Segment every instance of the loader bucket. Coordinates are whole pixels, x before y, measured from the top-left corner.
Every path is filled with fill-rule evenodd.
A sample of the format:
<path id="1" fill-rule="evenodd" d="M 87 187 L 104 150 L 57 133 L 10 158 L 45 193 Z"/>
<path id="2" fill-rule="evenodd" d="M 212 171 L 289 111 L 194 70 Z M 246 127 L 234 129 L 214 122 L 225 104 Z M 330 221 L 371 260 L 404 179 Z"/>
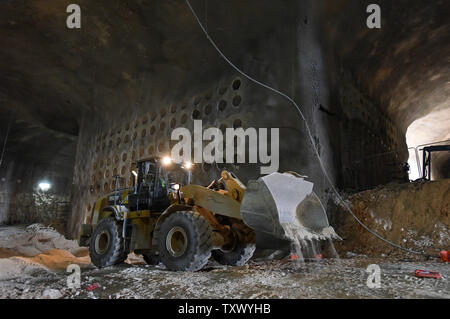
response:
<path id="1" fill-rule="evenodd" d="M 257 244 L 266 248 L 275 248 L 273 243 L 289 242 L 296 238 L 308 240 L 323 240 L 340 238 L 329 224 L 325 210 L 320 201 L 313 191 L 313 184 L 299 175 L 292 173 L 273 173 L 257 180 L 249 182 L 241 206 L 241 215 L 245 223 L 254 230 L 257 236 Z"/>

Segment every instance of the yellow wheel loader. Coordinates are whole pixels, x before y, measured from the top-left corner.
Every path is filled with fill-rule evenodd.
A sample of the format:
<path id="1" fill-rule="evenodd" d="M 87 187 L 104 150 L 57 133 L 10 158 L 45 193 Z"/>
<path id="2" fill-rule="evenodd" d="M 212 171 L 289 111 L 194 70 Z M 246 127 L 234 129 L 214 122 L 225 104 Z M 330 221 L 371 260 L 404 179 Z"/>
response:
<path id="1" fill-rule="evenodd" d="M 218 262 L 225 265 L 243 265 L 252 257 L 257 243 L 260 247 L 277 249 L 288 246 L 292 239 L 292 225 L 296 225 L 294 234 L 303 238 L 327 239 L 337 237 L 333 230 L 329 227 L 325 212 L 312 190 L 313 184 L 307 181 L 301 176 L 294 173 L 272 174 L 251 182 L 246 188 L 232 172 L 223 171 L 219 180 L 205 186 L 191 184 L 191 163 L 177 164 L 168 159 L 155 157 L 137 162 L 133 187 L 126 189 L 115 189 L 114 192 L 98 200 L 93 209 L 90 223 L 83 225 L 79 237 L 80 245 L 88 245 L 92 263 L 99 268 L 123 262 L 130 251 L 143 255 L 147 264 L 157 264 L 161 261 L 169 270 L 182 271 L 197 271 L 204 267 L 211 256 Z"/>

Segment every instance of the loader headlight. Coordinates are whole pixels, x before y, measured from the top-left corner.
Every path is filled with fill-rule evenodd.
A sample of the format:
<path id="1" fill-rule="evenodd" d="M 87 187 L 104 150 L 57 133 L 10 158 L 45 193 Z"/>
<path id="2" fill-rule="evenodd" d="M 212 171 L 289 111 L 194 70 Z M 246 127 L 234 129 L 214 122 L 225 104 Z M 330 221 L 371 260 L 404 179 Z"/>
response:
<path id="1" fill-rule="evenodd" d="M 193 166 L 194 165 L 190 162 L 185 162 L 187 163 L 184 163 L 183 167 L 188 170 L 190 170 Z"/>
<path id="2" fill-rule="evenodd" d="M 172 187 L 174 190 L 178 191 L 180 188 L 180 184 L 173 184 Z"/>
<path id="3" fill-rule="evenodd" d="M 162 164 L 166 166 L 171 164 L 172 163 L 172 159 L 169 157 L 164 157 L 162 160 Z"/>

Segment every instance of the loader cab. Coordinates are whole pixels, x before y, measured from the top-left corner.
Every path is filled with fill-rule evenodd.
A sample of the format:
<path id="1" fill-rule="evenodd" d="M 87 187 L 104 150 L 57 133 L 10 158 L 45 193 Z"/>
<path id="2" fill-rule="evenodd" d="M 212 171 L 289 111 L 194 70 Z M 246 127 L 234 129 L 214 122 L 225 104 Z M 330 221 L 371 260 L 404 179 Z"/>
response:
<path id="1" fill-rule="evenodd" d="M 129 195 L 129 208 L 131 211 L 146 210 L 161 212 L 170 206 L 169 193 L 176 191 L 173 186 L 176 184 L 183 186 L 190 183 L 190 171 L 186 169 L 183 165 L 176 164 L 166 158 L 161 158 L 157 157 L 139 161 L 137 162 L 135 174 L 136 175 L 134 188 L 134 192 Z"/>

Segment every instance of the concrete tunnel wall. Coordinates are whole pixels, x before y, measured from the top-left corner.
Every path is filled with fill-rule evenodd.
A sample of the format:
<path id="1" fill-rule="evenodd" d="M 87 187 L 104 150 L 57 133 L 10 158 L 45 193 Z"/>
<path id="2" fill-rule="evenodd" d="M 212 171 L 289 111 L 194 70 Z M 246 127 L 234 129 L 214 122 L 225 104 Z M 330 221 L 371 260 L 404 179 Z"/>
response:
<path id="1" fill-rule="evenodd" d="M 28 156 L 24 165 L 34 161 L 37 154 L 60 161 L 63 146 L 71 151 L 74 168 L 50 165 L 60 178 L 73 179 L 70 192 L 65 187 L 55 187 L 72 200 L 72 211 L 68 225 L 69 236 L 75 237 L 81 224 L 88 217 L 95 199 L 109 192 L 115 173 L 129 181 L 129 172 L 134 160 L 154 154 L 167 154 L 171 129 L 181 126 L 192 128 L 194 118 L 202 119 L 204 127 L 280 127 L 280 171 L 293 170 L 309 176 L 326 202 L 328 188 L 313 153 L 304 126 L 293 106 L 283 98 L 245 79 L 222 60 L 208 42 L 183 1 L 145 2 L 136 1 L 96 3 L 80 0 L 83 16 L 82 30 L 65 29 L 66 7 L 71 1 L 15 1 L 3 3 L 1 66 L 4 76 L 1 98 L 3 115 L 14 105 L 16 117 L 49 132 L 48 136 L 36 137 L 36 143 L 52 142 L 53 149 L 38 149 Z M 276 6 L 272 1 L 243 2 L 235 1 L 193 1 L 193 5 L 213 38 L 228 57 L 247 73 L 293 97 L 302 108 L 329 173 L 339 187 L 360 190 L 402 178 L 401 165 L 407 158 L 405 132 L 411 122 L 437 108 L 448 109 L 448 92 L 441 88 L 448 76 L 448 42 L 449 26 L 445 19 L 445 0 L 423 9 L 425 1 L 379 1 L 383 11 L 383 26 L 381 30 L 370 30 L 365 26 L 367 1 L 279 1 Z M 245 182 L 259 176 L 259 165 L 198 165 L 195 171 L 196 181 L 206 184 L 224 168 L 232 170 Z M 18 159 L 23 146 L 19 143 L 16 151 L 9 150 L 8 164 Z M 10 200 L 4 205 L 5 215 L 16 214 Z M 16 132 L 11 138 L 20 140 L 30 132 Z M 427 69 L 431 73 L 426 82 L 420 79 Z M 0 167 L 4 176 L 11 164 Z M 17 172 L 11 180 L 27 174 Z"/>

